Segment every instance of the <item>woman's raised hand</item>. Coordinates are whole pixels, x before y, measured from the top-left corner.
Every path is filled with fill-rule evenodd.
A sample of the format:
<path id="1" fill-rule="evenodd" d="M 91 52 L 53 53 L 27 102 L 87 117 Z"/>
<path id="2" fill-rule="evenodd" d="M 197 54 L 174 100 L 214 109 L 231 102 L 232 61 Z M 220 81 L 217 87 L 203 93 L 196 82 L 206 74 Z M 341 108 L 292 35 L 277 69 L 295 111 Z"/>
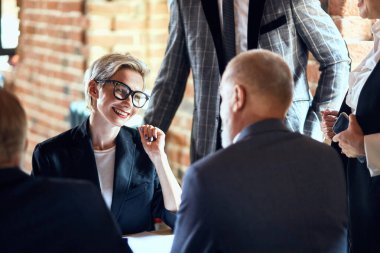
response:
<path id="1" fill-rule="evenodd" d="M 163 154 L 164 153 L 165 141 L 165 133 L 161 130 L 158 128 L 151 125 L 146 124 L 139 127 L 139 130 L 141 141 L 143 145 L 145 151 L 151 159 L 152 160 L 158 156 Z"/>

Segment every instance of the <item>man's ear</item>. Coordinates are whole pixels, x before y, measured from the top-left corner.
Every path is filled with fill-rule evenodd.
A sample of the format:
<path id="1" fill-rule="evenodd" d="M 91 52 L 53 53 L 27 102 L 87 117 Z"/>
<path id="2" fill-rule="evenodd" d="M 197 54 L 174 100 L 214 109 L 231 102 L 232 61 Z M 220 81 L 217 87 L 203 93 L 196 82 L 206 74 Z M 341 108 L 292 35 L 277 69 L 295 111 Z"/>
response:
<path id="1" fill-rule="evenodd" d="M 89 82 L 89 86 L 88 90 L 89 96 L 95 99 L 97 99 L 99 97 L 99 93 L 98 86 L 94 80 L 92 80 Z"/>
<path id="2" fill-rule="evenodd" d="M 232 108 L 233 112 L 236 112 L 243 109 L 245 105 L 246 101 L 246 92 L 245 88 L 241 85 L 236 84 L 235 86 L 234 84 L 233 97 L 233 104 Z"/>

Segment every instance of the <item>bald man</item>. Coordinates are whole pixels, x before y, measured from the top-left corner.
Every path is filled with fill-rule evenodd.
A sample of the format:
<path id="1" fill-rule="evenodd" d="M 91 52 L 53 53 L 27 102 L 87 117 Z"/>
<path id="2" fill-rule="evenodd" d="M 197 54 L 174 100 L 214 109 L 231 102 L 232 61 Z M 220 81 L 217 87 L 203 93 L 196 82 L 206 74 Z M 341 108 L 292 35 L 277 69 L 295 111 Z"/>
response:
<path id="1" fill-rule="evenodd" d="M 297 133 L 291 132 L 284 126 L 284 118 L 292 100 L 293 88 L 291 73 L 286 63 L 278 56 L 268 51 L 255 50 L 243 53 L 233 59 L 228 65 L 222 79 L 220 93 L 221 97 L 222 141 L 225 148 L 195 163 L 188 169 L 183 185 L 182 203 L 178 215 L 172 252 L 251 252 L 260 253 L 279 252 L 283 253 L 308 252 L 338 253 L 347 251 L 347 209 L 345 195 L 345 184 L 342 166 L 337 154 L 329 147 Z"/>
<path id="2" fill-rule="evenodd" d="M 74 253 L 78 252 L 106 253 L 110 252 L 117 253 L 132 253 L 127 243 L 122 240 L 121 235 L 98 190 L 92 185 L 83 181 L 66 181 L 32 178 L 21 170 L 22 163 L 26 147 L 27 121 L 25 112 L 17 98 L 12 94 L 0 88 L 0 199 L 1 203 L 0 212 L 0 253 L 21 253 L 28 252 L 51 253 Z"/>

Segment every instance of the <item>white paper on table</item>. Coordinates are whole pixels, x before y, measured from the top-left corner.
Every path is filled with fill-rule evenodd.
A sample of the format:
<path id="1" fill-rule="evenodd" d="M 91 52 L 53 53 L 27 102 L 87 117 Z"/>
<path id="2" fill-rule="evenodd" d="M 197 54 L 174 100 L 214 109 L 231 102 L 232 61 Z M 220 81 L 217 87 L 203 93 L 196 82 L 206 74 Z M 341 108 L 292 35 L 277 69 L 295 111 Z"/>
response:
<path id="1" fill-rule="evenodd" d="M 141 233 L 125 236 L 122 237 L 128 239 L 128 243 L 130 247 L 134 253 L 149 253 L 153 252 L 158 253 L 170 253 L 173 242 L 174 235 L 162 235 L 154 234 L 150 232 L 143 232 Z"/>

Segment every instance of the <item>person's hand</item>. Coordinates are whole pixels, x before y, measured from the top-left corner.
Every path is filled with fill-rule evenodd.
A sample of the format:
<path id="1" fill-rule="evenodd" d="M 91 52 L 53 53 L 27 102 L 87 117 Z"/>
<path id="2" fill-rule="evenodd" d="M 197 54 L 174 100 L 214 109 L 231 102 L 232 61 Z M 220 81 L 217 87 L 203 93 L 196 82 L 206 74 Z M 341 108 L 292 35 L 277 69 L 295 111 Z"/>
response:
<path id="1" fill-rule="evenodd" d="M 145 152 L 147 153 L 151 160 L 155 159 L 156 157 L 161 155 L 164 154 L 165 140 L 165 134 L 163 131 L 158 128 L 151 125 L 142 125 L 139 129 L 140 136 Z"/>
<path id="2" fill-rule="evenodd" d="M 13 67 L 14 67 L 18 64 L 19 60 L 19 55 L 17 54 L 13 55 L 10 55 L 8 59 L 8 64 L 12 66 Z"/>
<path id="3" fill-rule="evenodd" d="M 338 113 L 338 111 L 333 111 L 326 109 L 328 110 L 321 111 L 322 120 L 321 124 L 321 128 L 325 138 L 331 141 L 335 134 L 332 129 L 332 128 L 335 123 L 337 119 Z"/>
<path id="4" fill-rule="evenodd" d="M 362 156 L 365 156 L 364 141 L 364 135 L 360 126 L 358 123 L 355 115 L 351 114 L 350 116 L 349 114 L 349 125 L 347 129 L 348 130 L 343 131 L 340 133 L 334 136 L 332 140 L 335 142 L 338 142 L 339 146 L 342 150 L 342 153 L 346 155 L 347 157 L 354 158 Z"/>

